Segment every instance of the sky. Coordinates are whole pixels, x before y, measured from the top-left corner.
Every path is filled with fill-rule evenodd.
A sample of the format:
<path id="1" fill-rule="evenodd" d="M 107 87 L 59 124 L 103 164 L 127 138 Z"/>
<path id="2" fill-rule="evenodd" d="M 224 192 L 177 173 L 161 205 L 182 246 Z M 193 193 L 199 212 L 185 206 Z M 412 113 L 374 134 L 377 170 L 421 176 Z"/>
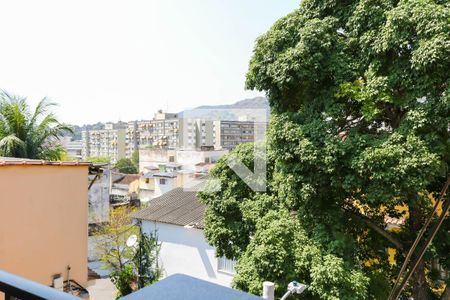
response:
<path id="1" fill-rule="evenodd" d="M 263 94 L 256 91 L 246 91 L 244 87 L 246 73 L 256 38 L 268 30 L 275 21 L 298 7 L 300 1 L 292 0 L 141 0 L 122 1 L 112 0 L 82 0 L 72 1 L 50 0 L 0 0 L 0 35 L 0 88 L 14 94 L 26 97 L 32 106 L 45 96 L 60 104 L 55 110 L 61 122 L 80 125 L 108 121 L 150 119 L 157 109 L 174 112 L 203 105 L 227 104 Z"/>

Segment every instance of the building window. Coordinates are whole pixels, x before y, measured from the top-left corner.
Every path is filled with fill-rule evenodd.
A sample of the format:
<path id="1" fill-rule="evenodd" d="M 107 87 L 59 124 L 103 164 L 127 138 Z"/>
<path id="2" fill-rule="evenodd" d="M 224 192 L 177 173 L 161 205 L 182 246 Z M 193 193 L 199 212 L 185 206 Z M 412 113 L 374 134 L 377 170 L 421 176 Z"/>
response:
<path id="1" fill-rule="evenodd" d="M 174 162 L 175 161 L 175 157 L 173 156 L 169 156 L 169 162 Z"/>
<path id="2" fill-rule="evenodd" d="M 168 179 L 163 178 L 159 179 L 159 183 L 162 185 L 166 185 L 167 184 L 167 180 Z"/>
<path id="3" fill-rule="evenodd" d="M 236 264 L 236 261 L 234 260 L 228 259 L 222 256 L 223 257 L 218 257 L 218 271 L 227 273 L 232 274 L 236 274 L 235 268 Z"/>

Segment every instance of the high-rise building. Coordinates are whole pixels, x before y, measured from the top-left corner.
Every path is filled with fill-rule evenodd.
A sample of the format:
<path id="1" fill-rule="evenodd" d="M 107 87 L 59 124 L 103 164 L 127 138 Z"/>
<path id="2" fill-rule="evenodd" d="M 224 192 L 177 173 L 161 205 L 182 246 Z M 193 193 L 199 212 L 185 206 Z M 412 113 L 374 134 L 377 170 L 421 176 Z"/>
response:
<path id="1" fill-rule="evenodd" d="M 230 150 L 234 149 L 238 145 L 243 143 L 254 142 L 255 140 L 255 134 L 258 135 L 264 134 L 267 124 L 267 123 L 258 122 L 250 121 L 230 121 L 222 120 L 220 121 L 214 121 L 214 145 L 216 149 L 226 149 Z"/>
<path id="2" fill-rule="evenodd" d="M 159 147 L 163 148 L 176 149 L 179 145 L 179 136 L 178 132 L 179 126 L 179 119 L 177 118 L 177 114 L 171 113 L 165 113 L 159 110 L 154 116 L 153 120 L 145 121 L 138 121 L 137 124 L 139 135 L 139 142 L 138 147 L 140 148 Z"/>
<path id="3" fill-rule="evenodd" d="M 85 160 L 86 157 L 108 157 L 111 159 L 111 163 L 115 163 L 120 159 L 126 157 L 126 140 L 127 124 L 123 122 L 116 123 L 105 123 L 104 129 L 96 130 L 87 130 L 82 132 L 82 156 Z"/>
<path id="4" fill-rule="evenodd" d="M 255 136 L 261 128 L 265 130 L 266 123 L 250 121 L 238 121 L 214 120 L 203 118 L 190 118 L 172 113 L 158 111 L 152 120 L 146 120 L 105 124 L 104 129 L 86 131 L 82 131 L 82 158 L 103 156 L 110 157 L 113 164 L 123 157 L 131 158 L 134 151 L 142 149 L 149 149 L 153 148 L 166 149 L 199 150 L 203 149 L 230 150 L 240 144 L 255 141 Z"/>

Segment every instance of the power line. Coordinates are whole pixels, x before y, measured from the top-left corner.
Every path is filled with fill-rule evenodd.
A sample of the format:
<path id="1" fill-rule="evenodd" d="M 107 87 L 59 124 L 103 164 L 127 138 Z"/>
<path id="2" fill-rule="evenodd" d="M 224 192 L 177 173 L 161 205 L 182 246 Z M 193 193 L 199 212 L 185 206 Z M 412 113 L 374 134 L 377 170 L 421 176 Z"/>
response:
<path id="1" fill-rule="evenodd" d="M 397 277 L 397 279 L 392 289 L 388 299 L 391 300 L 397 300 L 408 281 L 420 262 L 424 254 L 434 238 L 436 234 L 443 222 L 450 207 L 450 199 L 448 198 L 445 200 L 441 215 L 438 220 L 438 221 L 433 227 L 430 235 L 424 245 L 419 252 L 418 255 L 412 264 L 412 267 L 404 278 L 399 286 L 398 285 L 413 253 L 414 253 L 418 245 L 430 223 L 433 217 L 436 212 L 439 205 L 442 201 L 450 184 L 450 178 L 449 176 L 435 204 L 432 212 L 427 219 L 423 227 L 416 238 L 406 257 L 401 269 Z"/>

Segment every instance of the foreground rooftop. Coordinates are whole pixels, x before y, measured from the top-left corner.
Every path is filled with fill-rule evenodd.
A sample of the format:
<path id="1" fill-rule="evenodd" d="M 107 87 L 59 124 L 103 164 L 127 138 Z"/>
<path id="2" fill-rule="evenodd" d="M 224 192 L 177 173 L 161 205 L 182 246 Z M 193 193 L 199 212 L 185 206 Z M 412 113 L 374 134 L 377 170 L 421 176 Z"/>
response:
<path id="1" fill-rule="evenodd" d="M 243 292 L 229 288 L 182 274 L 174 274 L 154 284 L 148 286 L 129 295 L 122 298 L 124 300 L 145 300 L 149 299 L 156 300 L 199 300 L 203 299 L 226 300 L 261 300 L 262 298 Z"/>

